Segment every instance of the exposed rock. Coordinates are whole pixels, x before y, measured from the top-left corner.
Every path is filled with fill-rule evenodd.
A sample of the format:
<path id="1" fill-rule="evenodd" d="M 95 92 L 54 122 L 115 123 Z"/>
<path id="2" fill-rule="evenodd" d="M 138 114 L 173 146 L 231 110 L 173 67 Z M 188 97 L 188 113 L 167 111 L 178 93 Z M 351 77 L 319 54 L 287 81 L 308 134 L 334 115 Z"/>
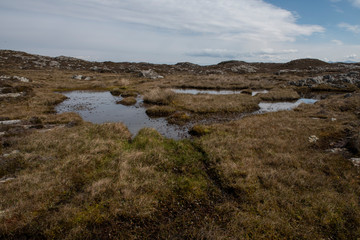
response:
<path id="1" fill-rule="evenodd" d="M 0 98 L 15 98 L 19 97 L 24 96 L 24 93 L 22 92 L 18 92 L 20 93 L 12 93 L 0 94 Z"/>
<path id="2" fill-rule="evenodd" d="M 9 125 L 13 125 L 22 123 L 21 122 L 21 120 L 7 120 L 3 121 L 0 121 L 0 124 Z"/>
<path id="3" fill-rule="evenodd" d="M 235 73 L 255 73 L 257 72 L 257 68 L 253 66 L 249 65 L 240 65 L 238 66 L 234 66 L 230 68 L 231 71 Z"/>
<path id="4" fill-rule="evenodd" d="M 313 135 L 309 137 L 308 140 L 310 143 L 316 143 L 319 139 L 317 136 Z"/>
<path id="5" fill-rule="evenodd" d="M 351 160 L 351 162 L 355 165 L 353 166 L 360 167 L 360 158 L 353 158 L 349 159 Z"/>
<path id="6" fill-rule="evenodd" d="M 153 79 L 160 79 L 164 78 L 164 77 L 158 74 L 158 73 L 151 69 L 147 70 L 140 70 L 140 76 L 143 77 Z"/>
<path id="7" fill-rule="evenodd" d="M 75 75 L 71 78 L 78 80 L 83 80 L 87 81 L 92 80 L 92 77 L 88 76 L 79 75 Z"/>
<path id="8" fill-rule="evenodd" d="M 299 70 L 295 70 L 285 69 L 281 69 L 283 70 L 279 70 L 276 74 L 278 75 L 290 73 L 296 73 L 301 72 Z"/>
<path id="9" fill-rule="evenodd" d="M 30 82 L 30 80 L 28 78 L 16 76 L 12 76 L 2 75 L 1 77 L 0 75 L 0 80 L 2 81 L 9 80 L 14 81 L 18 81 L 26 83 Z"/>
<path id="10" fill-rule="evenodd" d="M 60 68 L 60 63 L 57 61 L 50 61 L 49 66 L 52 67 L 56 68 Z"/>
<path id="11" fill-rule="evenodd" d="M 312 78 L 303 79 L 296 81 L 292 81 L 288 84 L 300 87 L 305 86 L 310 87 L 314 87 L 322 84 L 335 88 L 345 88 L 350 85 L 357 86 L 355 87 L 360 87 L 360 76 L 359 72 L 358 72 L 352 71 L 354 72 L 350 72 L 347 74 L 340 74 L 328 75 L 312 77 Z"/>
<path id="12" fill-rule="evenodd" d="M 4 178 L 0 178 L 0 184 L 3 183 L 5 183 L 11 181 L 15 179 L 15 177 L 2 177 Z"/>
<path id="13" fill-rule="evenodd" d="M 75 75 L 71 78 L 78 80 L 82 80 L 83 76 L 81 75 Z"/>

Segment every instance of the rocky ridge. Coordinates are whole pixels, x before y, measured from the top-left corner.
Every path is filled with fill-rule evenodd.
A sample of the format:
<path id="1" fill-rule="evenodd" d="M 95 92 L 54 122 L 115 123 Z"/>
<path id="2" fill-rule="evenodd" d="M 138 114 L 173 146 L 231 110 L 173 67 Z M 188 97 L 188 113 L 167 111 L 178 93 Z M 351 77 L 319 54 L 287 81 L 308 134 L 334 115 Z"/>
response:
<path id="1" fill-rule="evenodd" d="M 116 63 L 107 61 L 105 62 L 95 62 L 69 57 L 60 56 L 58 57 L 50 57 L 30 54 L 22 52 L 7 50 L 0 50 L 0 67 L 23 69 L 50 69 L 73 70 L 82 70 L 98 72 L 123 73 L 128 73 L 141 74 L 146 78 L 156 79 L 167 74 L 176 73 L 190 73 L 199 75 L 222 74 L 246 74 L 259 73 L 290 74 L 312 73 L 312 74 L 328 72 L 337 72 L 360 71 L 360 63 L 328 63 L 315 59 L 300 59 L 291 61 L 287 63 L 249 63 L 241 61 L 227 61 L 214 65 L 203 66 L 187 62 L 183 62 L 172 65 L 160 64 L 122 62 Z M 153 72 L 157 73 L 154 76 Z"/>

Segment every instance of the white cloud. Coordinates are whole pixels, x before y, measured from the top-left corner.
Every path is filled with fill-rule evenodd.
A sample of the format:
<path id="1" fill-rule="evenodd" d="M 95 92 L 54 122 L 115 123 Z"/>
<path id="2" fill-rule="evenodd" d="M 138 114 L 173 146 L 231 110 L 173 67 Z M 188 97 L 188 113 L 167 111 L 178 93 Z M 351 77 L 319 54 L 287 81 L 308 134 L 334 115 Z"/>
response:
<path id="1" fill-rule="evenodd" d="M 335 39 L 330 41 L 335 44 L 340 46 L 344 44 L 343 43 L 341 40 L 337 40 Z"/>
<path id="2" fill-rule="evenodd" d="M 345 59 L 350 60 L 356 60 L 358 58 L 356 54 L 351 54 L 347 56 L 345 56 Z"/>
<path id="3" fill-rule="evenodd" d="M 271 48 L 267 48 L 260 51 L 248 52 L 233 51 L 226 49 L 209 49 L 195 50 L 186 54 L 189 56 L 198 57 L 220 58 L 223 59 L 243 59 L 254 58 L 272 60 L 278 59 L 280 55 L 284 55 L 296 53 L 299 51 L 296 49 L 288 49 L 276 50 Z"/>
<path id="4" fill-rule="evenodd" d="M 206 34 L 229 39 L 246 39 L 264 41 L 293 41 L 299 36 L 308 36 L 314 33 L 324 31 L 323 27 L 316 25 L 301 25 L 296 23 L 296 17 L 291 12 L 267 3 L 262 0 L 196 0 L 120 0 L 60 0 L 55 2 L 46 0 L 14 0 L 1 3 L 0 6 L 28 11 L 39 12 L 43 14 L 63 16 L 118 24 L 122 23 L 134 24 L 148 27 L 158 30 L 174 31 L 183 33 L 194 34 Z"/>
<path id="5" fill-rule="evenodd" d="M 338 27 L 346 29 L 348 31 L 355 33 L 360 33 L 360 25 L 353 25 L 346 23 L 342 23 L 338 24 Z"/>
<path id="6" fill-rule="evenodd" d="M 350 0 L 351 3 L 356 7 L 360 8 L 360 0 Z"/>

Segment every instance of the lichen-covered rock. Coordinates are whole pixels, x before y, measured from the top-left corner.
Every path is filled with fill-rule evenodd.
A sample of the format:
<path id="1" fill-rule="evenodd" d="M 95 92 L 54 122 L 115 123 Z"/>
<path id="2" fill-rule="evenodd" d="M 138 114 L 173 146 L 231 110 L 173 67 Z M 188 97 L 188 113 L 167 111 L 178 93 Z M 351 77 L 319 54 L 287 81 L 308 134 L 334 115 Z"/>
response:
<path id="1" fill-rule="evenodd" d="M 143 77 L 151 79 L 160 79 L 164 78 L 164 77 L 160 75 L 155 71 L 151 69 L 147 70 L 140 70 L 140 76 Z"/>

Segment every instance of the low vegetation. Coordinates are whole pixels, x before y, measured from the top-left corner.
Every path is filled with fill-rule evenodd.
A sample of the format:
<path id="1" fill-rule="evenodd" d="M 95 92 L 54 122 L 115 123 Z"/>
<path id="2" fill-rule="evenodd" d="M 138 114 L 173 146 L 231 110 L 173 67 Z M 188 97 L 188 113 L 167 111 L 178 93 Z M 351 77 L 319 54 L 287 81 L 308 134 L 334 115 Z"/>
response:
<path id="1" fill-rule="evenodd" d="M 267 93 L 260 93 L 259 96 L 262 101 L 295 101 L 299 99 L 300 98 L 299 94 L 295 91 L 291 89 L 282 88 L 284 89 L 278 88 L 274 88 L 276 89 L 270 89 L 272 90 Z"/>
<path id="2" fill-rule="evenodd" d="M 251 112 L 255 111 L 259 109 L 259 99 L 250 95 L 246 94 L 219 95 L 201 94 L 193 95 L 189 94 L 177 94 L 173 101 L 173 105 L 181 109 L 196 113 L 230 113 L 235 112 L 240 113 L 247 112 Z"/>
<path id="3" fill-rule="evenodd" d="M 136 104 L 137 101 L 135 97 L 126 97 L 124 98 L 118 102 L 116 102 L 123 105 L 130 106 Z"/>
<path id="4" fill-rule="evenodd" d="M 176 94 L 172 91 L 169 89 L 165 89 L 155 88 L 145 93 L 144 98 L 144 102 L 147 103 L 155 104 L 160 105 L 167 105 L 171 104 Z"/>
<path id="5" fill-rule="evenodd" d="M 303 104 L 294 110 L 256 115 L 247 115 L 232 121 L 218 122 L 215 117 L 256 111 L 260 101 L 296 100 L 303 89 L 287 85 L 289 78 L 297 80 L 312 73 L 298 72 L 274 75 L 272 68 L 266 73 L 237 74 L 233 73 L 196 75 L 182 73 L 166 74 L 164 79 L 148 80 L 130 72 L 115 73 L 102 66 L 101 70 L 19 69 L 9 64 L 0 69 L 0 75 L 21 76 L 31 79 L 29 83 L 4 80 L 6 88 L 27 90 L 30 94 L 20 98 L 3 99 L 0 103 L 0 239 L 232 239 L 360 239 L 360 174 L 352 159 L 359 159 L 360 95 L 358 88 L 352 92 L 326 96 L 314 105 Z M 83 90 L 104 90 L 133 101 L 138 94 L 142 94 L 149 116 L 167 116 L 168 122 L 182 125 L 191 123 L 194 138 L 179 140 L 166 139 L 153 129 L 144 128 L 133 138 L 123 123 L 94 124 L 83 121 L 77 113 L 56 114 L 55 106 L 66 98 L 58 91 Z M 169 89 L 177 86 L 232 89 L 248 89 L 246 93 L 227 95 L 191 94 L 177 94 Z M 268 89 L 270 93 L 251 96 L 251 89 Z M 78 74 L 91 77 L 91 80 L 73 79 Z M 14 125 L 2 121 L 20 120 Z"/>
<path id="6" fill-rule="evenodd" d="M 167 117 L 175 113 L 176 111 L 177 110 L 172 107 L 168 106 L 154 106 L 150 107 L 146 110 L 146 114 L 151 117 Z"/>

